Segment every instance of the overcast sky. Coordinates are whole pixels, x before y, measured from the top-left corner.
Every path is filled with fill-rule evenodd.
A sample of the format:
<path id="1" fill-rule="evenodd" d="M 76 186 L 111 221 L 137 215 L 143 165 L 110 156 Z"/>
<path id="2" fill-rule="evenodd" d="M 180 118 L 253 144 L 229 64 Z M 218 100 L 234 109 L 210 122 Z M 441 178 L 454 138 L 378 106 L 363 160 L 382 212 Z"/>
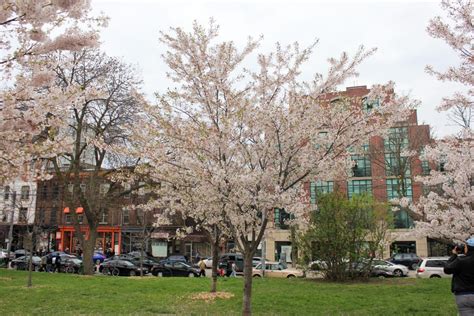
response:
<path id="1" fill-rule="evenodd" d="M 127 62 L 137 66 L 144 81 L 144 91 L 152 101 L 153 92 L 163 92 L 170 84 L 164 76 L 167 69 L 160 56 L 166 49 L 158 40 L 159 31 L 166 31 L 172 26 L 178 26 L 190 30 L 194 19 L 205 25 L 212 16 L 220 26 L 220 40 L 232 40 L 242 47 L 248 36 L 257 37 L 263 34 L 264 38 L 259 50 L 269 52 L 277 41 L 285 45 L 297 41 L 303 46 L 309 45 L 316 39 L 320 39 L 312 58 L 304 67 L 303 78 L 309 80 L 315 72 L 325 72 L 327 58 L 339 56 L 341 52 L 354 53 L 361 43 L 367 47 L 377 47 L 377 53 L 365 61 L 359 69 L 360 77 L 349 81 L 345 86 L 385 83 L 391 80 L 396 83 L 396 91 L 408 94 L 422 102 L 418 112 L 418 122 L 430 124 L 437 136 L 444 136 L 457 130 L 444 114 L 435 110 L 442 97 L 462 88 L 454 84 L 442 83 L 425 73 L 424 68 L 429 64 L 440 70 L 459 63 L 457 57 L 443 41 L 431 38 L 425 31 L 429 21 L 434 16 L 443 14 L 438 1 L 331 1 L 236 0 L 232 1 L 126 0 L 92 0 L 92 6 L 95 12 L 103 11 L 110 19 L 109 27 L 102 32 L 103 47 L 109 55 L 121 57 Z"/>

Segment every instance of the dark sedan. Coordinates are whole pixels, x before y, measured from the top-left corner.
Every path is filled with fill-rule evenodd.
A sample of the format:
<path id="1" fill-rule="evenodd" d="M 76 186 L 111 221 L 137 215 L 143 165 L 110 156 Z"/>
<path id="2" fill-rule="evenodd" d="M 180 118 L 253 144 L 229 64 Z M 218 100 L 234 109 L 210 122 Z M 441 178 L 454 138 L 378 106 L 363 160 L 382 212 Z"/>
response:
<path id="1" fill-rule="evenodd" d="M 193 267 L 186 263 L 182 262 L 167 262 L 156 266 L 152 269 L 152 273 L 154 276 L 173 277 L 199 277 L 199 269 Z"/>
<path id="2" fill-rule="evenodd" d="M 140 268 L 135 265 L 127 260 L 123 260 L 117 259 L 119 260 L 111 260 L 103 262 L 99 267 L 99 271 L 105 275 L 120 276 L 118 275 L 127 276 L 133 276 L 140 275 Z"/>
<path id="3" fill-rule="evenodd" d="M 107 259 L 104 261 L 117 260 L 125 260 L 129 261 L 138 267 L 140 267 L 140 258 L 131 256 L 128 254 L 124 254 L 120 255 L 117 255 Z M 143 263 L 144 273 L 150 272 L 153 268 L 154 267 L 158 265 L 158 262 L 149 257 L 145 257 L 144 259 L 143 257 Z"/>

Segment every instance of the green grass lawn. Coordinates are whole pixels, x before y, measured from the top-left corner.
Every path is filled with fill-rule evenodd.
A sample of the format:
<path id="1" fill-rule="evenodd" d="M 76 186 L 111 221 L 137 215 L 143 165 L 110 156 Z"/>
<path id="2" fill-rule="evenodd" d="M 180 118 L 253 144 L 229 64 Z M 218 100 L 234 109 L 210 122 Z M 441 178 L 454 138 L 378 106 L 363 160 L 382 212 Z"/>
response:
<path id="1" fill-rule="evenodd" d="M 243 282 L 242 278 L 219 279 L 218 290 L 233 293 L 235 297 L 228 299 L 217 299 L 213 302 L 190 299 L 193 294 L 208 291 L 210 284 L 210 278 L 158 278 L 152 277 L 138 278 L 95 276 L 91 277 L 61 274 L 33 273 L 33 288 L 25 288 L 27 272 L 0 269 L 0 310 L 2 315 L 21 314 L 55 315 L 70 314 L 120 315 L 131 314 L 225 315 L 240 315 L 242 299 L 242 286 Z M 334 284 L 321 281 L 300 279 L 254 279 L 253 296 L 253 312 L 257 315 L 456 315 L 454 299 L 450 292 L 450 279 L 432 279 L 420 280 L 403 278 L 405 279 L 374 279 L 367 283 Z"/>

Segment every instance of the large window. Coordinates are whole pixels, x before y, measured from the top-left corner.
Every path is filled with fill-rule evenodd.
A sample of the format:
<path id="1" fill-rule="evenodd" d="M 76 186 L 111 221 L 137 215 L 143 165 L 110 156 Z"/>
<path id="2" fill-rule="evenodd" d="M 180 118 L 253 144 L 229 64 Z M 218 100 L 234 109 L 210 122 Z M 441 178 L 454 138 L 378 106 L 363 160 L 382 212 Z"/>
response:
<path id="1" fill-rule="evenodd" d="M 311 204 L 315 204 L 318 196 L 321 194 L 330 193 L 328 192 L 333 192 L 334 188 L 334 182 L 332 181 L 318 181 L 314 182 L 310 182 L 310 202 Z"/>
<path id="2" fill-rule="evenodd" d="M 4 200 L 9 200 L 10 194 L 10 188 L 9 186 L 5 186 L 4 189 Z"/>
<path id="3" fill-rule="evenodd" d="M 27 200 L 29 199 L 30 191 L 30 187 L 28 186 L 22 186 L 21 189 L 21 200 Z"/>
<path id="4" fill-rule="evenodd" d="M 387 195 L 388 200 L 394 199 L 397 198 L 406 197 L 411 199 L 413 196 L 412 186 L 412 182 L 411 179 L 407 178 L 403 180 L 399 179 L 386 179 Z"/>
<path id="5" fill-rule="evenodd" d="M 371 175 L 371 165 L 370 161 L 367 156 L 361 155 L 352 155 L 351 158 L 354 162 L 354 166 L 352 168 L 353 173 L 353 177 L 370 177 Z"/>
<path id="6" fill-rule="evenodd" d="M 107 224 L 108 220 L 108 211 L 105 209 L 101 209 L 100 215 L 99 218 L 99 224 Z"/>
<path id="7" fill-rule="evenodd" d="M 387 152 L 399 152 L 402 150 L 408 149 L 409 145 L 408 132 L 408 128 L 406 127 L 398 127 L 394 128 L 390 128 L 388 136 L 384 141 L 384 145 L 386 153 Z"/>
<path id="8" fill-rule="evenodd" d="M 381 107 L 380 106 L 380 100 L 379 98 L 373 99 L 367 98 L 369 97 L 364 97 L 362 100 L 362 105 L 364 112 L 369 113 L 375 108 Z"/>
<path id="9" fill-rule="evenodd" d="M 291 214 L 287 213 L 284 209 L 275 208 L 274 211 L 274 223 L 276 228 L 284 229 L 288 229 L 289 227 L 288 223 L 286 222 L 292 218 Z"/>
<path id="10" fill-rule="evenodd" d="M 351 199 L 353 195 L 361 194 L 366 193 L 370 195 L 372 195 L 372 181 L 370 180 L 350 180 L 352 181 L 348 181 L 348 198 Z"/>
<path id="11" fill-rule="evenodd" d="M 394 212 L 394 228 L 403 229 L 413 228 L 414 227 L 414 223 L 413 219 L 409 216 L 409 213 L 403 208 L 399 210 Z"/>
<path id="12" fill-rule="evenodd" d="M 385 155 L 386 173 L 387 176 L 410 176 L 411 174 L 411 170 L 409 160 L 407 157 L 402 157 L 400 154 L 402 153 L 386 153 Z"/>
<path id="13" fill-rule="evenodd" d="M 122 212 L 122 224 L 129 224 L 130 217 L 129 215 L 129 211 L 128 209 L 124 209 Z"/>

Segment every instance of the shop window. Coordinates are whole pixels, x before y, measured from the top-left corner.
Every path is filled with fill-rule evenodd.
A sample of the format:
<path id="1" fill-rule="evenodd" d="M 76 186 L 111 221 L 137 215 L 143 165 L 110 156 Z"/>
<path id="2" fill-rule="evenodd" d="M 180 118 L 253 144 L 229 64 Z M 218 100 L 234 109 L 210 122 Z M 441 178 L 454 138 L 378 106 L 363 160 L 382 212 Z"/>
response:
<path id="1" fill-rule="evenodd" d="M 391 250 L 391 254 L 393 255 L 395 254 L 416 253 L 416 242 L 414 241 L 397 241 L 392 243 L 390 248 Z"/>
<path id="2" fill-rule="evenodd" d="M 370 180 L 350 180 L 352 181 L 348 181 L 348 198 L 350 199 L 355 195 L 367 193 L 367 194 L 372 195 L 372 181 Z"/>

